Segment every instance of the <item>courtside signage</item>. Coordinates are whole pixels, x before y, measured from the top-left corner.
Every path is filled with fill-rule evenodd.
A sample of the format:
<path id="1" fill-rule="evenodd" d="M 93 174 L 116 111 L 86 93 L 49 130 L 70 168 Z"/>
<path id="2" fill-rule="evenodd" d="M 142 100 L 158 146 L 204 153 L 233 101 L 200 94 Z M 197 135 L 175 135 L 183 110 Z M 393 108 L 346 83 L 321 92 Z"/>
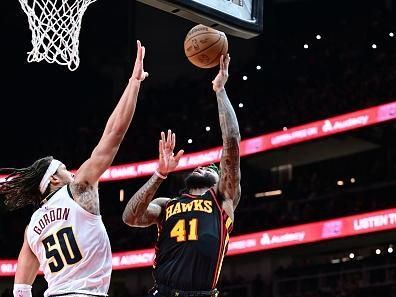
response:
<path id="1" fill-rule="evenodd" d="M 353 130 L 387 121 L 396 120 L 396 102 L 382 105 L 338 116 L 291 128 L 284 131 L 276 132 L 241 141 L 240 148 L 240 153 L 242 157 L 303 142 Z M 110 167 L 102 176 L 100 180 L 104 182 L 122 180 L 137 178 L 152 175 L 158 166 L 156 159 L 150 161 L 146 161 L 115 166 Z M 214 148 L 194 153 L 187 154 L 182 157 L 176 170 L 181 171 L 213 163 L 219 162 L 221 157 L 221 147 Z M 4 176 L 0 176 L 0 181 L 4 180 Z"/>
<path id="2" fill-rule="evenodd" d="M 346 217 L 283 228 L 232 237 L 230 240 L 227 256 L 246 254 L 251 252 L 255 252 L 322 241 L 365 234 L 369 233 L 396 229 L 396 208 Z M 113 253 L 112 261 L 114 270 L 121 270 L 152 266 L 154 257 L 154 249 L 145 249 L 125 252 Z M 0 260 L 0 276 L 11 276 L 15 275 L 17 260 Z"/>

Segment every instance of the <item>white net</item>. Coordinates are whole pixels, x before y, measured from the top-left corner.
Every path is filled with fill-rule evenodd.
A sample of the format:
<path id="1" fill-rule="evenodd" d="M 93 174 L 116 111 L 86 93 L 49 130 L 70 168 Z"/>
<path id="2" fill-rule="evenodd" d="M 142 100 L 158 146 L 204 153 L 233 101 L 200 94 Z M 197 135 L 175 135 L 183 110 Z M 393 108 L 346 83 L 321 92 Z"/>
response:
<path id="1" fill-rule="evenodd" d="M 80 64 L 79 53 L 79 37 L 82 18 L 88 6 L 97 0 L 19 0 L 24 11 L 28 15 L 29 26 L 32 33 L 32 41 L 33 49 L 28 54 L 27 62 L 39 62 L 44 60 L 50 63 L 56 62 L 61 65 L 66 65 L 72 71 L 76 70 Z"/>

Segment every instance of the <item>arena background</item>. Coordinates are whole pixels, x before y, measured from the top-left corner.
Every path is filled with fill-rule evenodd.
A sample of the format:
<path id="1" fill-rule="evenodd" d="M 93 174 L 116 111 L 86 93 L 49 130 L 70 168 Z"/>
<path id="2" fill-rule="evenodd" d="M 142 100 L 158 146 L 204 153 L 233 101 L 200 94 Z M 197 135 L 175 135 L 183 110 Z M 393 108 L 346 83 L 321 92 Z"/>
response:
<path id="1" fill-rule="evenodd" d="M 396 259 L 394 255 L 396 220 L 396 130 L 396 47 L 395 0 L 318 0 L 312 1 L 264 0 L 264 33 L 258 37 L 247 40 L 228 36 L 232 60 L 227 90 L 238 116 L 243 141 L 254 138 L 244 145 L 245 154 L 242 158 L 242 200 L 237 210 L 231 255 L 225 258 L 220 286 L 221 296 L 256 297 L 309 297 L 396 296 Z M 1 66 L 1 167 L 23 167 L 44 156 L 53 155 L 74 170 L 86 159 L 99 139 L 106 120 L 127 82 L 135 56 L 135 40 L 140 39 L 147 48 L 145 67 L 151 75 L 142 88 L 135 117 L 114 164 L 119 165 L 156 159 L 159 132 L 169 128 L 177 132 L 178 146 L 191 153 L 218 147 L 221 143 L 216 101 L 210 84 L 218 69 L 202 70 L 191 65 L 183 55 L 183 37 L 195 24 L 133 1 L 100 0 L 91 6 L 84 17 L 80 40 L 81 67 L 73 73 L 63 67 L 44 63 L 30 64 L 26 63 L 26 53 L 30 48 L 30 34 L 26 18 L 16 0 L 0 2 Z M 101 183 L 101 211 L 115 253 L 151 249 L 156 240 L 156 228 L 139 229 L 126 227 L 120 218 L 128 198 L 147 180 L 142 177 Z M 0 212 L 0 293 L 2 297 L 11 296 L 13 265 L 22 243 L 24 229 L 33 210 L 29 209 L 7 212 L 2 204 Z M 114 270 L 110 293 L 114 297 L 143 296 L 152 283 L 149 260 L 146 253 L 116 254 L 114 261 L 118 268 L 135 268 Z M 182 186 L 186 170 L 172 175 L 160 188 L 159 195 L 175 196 Z M 47 284 L 40 275 L 34 285 L 33 296 L 42 296 Z M 257 141 L 269 141 L 260 147 Z"/>

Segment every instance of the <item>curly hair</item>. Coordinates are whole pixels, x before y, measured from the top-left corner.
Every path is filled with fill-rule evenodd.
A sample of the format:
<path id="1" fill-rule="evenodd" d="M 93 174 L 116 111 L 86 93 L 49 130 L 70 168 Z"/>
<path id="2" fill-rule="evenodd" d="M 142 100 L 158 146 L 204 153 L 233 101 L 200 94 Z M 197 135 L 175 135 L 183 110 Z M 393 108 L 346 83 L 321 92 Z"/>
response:
<path id="1" fill-rule="evenodd" d="M 0 168 L 0 174 L 8 174 L 4 182 L 0 182 L 0 195 L 8 209 L 15 210 L 30 205 L 37 207 L 39 206 L 41 200 L 46 196 L 49 191 L 49 186 L 43 194 L 40 193 L 39 186 L 41 181 L 52 160 L 54 159 L 51 155 L 36 161 L 28 167 L 19 169 L 15 168 Z"/>

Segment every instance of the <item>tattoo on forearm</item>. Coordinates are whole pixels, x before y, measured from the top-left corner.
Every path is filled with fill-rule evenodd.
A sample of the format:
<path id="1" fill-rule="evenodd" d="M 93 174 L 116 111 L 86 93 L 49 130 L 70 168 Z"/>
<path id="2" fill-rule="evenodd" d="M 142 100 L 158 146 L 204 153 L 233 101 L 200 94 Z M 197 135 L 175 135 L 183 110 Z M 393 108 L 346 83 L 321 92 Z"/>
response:
<path id="1" fill-rule="evenodd" d="M 231 196 L 229 198 L 237 202 L 239 200 L 240 192 L 240 165 L 239 144 L 240 138 L 239 127 L 236 115 L 231 103 L 224 89 L 223 91 L 217 92 L 217 97 L 219 113 L 219 117 L 223 141 L 223 150 L 220 163 L 221 171 L 220 190 L 226 195 Z"/>
<path id="2" fill-rule="evenodd" d="M 239 137 L 239 127 L 236 115 L 231 103 L 227 95 L 225 89 L 217 93 L 217 97 L 219 113 L 220 124 L 223 138 L 224 139 L 231 137 Z"/>
<path id="3" fill-rule="evenodd" d="M 154 175 L 133 195 L 133 196 L 129 201 L 124 211 L 123 216 L 124 219 L 131 218 L 137 219 L 143 216 L 147 208 L 163 180 Z"/>

